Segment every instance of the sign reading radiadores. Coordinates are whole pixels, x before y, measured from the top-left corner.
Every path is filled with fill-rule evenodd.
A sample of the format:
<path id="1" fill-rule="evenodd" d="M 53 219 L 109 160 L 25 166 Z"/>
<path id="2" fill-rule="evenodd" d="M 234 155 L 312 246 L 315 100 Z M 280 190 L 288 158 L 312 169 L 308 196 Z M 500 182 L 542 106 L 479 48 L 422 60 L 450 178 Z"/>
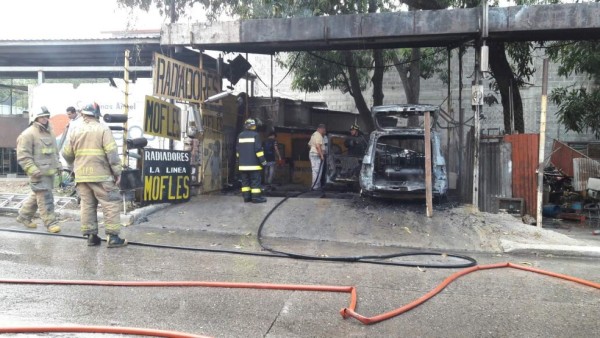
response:
<path id="1" fill-rule="evenodd" d="M 144 174 L 144 182 L 143 201 L 145 204 L 158 203 L 171 203 L 184 202 L 190 200 L 190 175 L 191 171 L 190 162 L 190 152 L 184 151 L 169 150 L 149 149 L 143 149 L 142 169 Z"/>
<path id="2" fill-rule="evenodd" d="M 165 56 L 158 53 L 154 53 L 153 80 L 153 94 L 156 96 L 191 102 L 202 102 L 210 96 L 217 94 L 221 91 L 221 78 L 214 72 L 210 72 L 187 64 Z"/>

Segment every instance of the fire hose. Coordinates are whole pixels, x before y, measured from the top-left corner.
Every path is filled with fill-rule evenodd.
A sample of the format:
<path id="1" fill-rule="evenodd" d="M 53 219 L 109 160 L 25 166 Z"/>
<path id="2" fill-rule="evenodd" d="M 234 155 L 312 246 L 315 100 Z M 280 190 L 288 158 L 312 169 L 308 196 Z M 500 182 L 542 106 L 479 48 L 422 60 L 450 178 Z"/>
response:
<path id="1" fill-rule="evenodd" d="M 201 287 L 234 288 L 320 292 L 350 293 L 350 303 L 348 307 L 341 309 L 340 313 L 344 319 L 353 318 L 366 325 L 378 323 L 394 317 L 411 310 L 424 303 L 438 294 L 451 283 L 461 277 L 476 271 L 503 268 L 513 268 L 519 270 L 526 271 L 569 281 L 600 290 L 600 283 L 594 282 L 571 276 L 511 263 L 505 262 L 485 265 L 478 265 L 453 273 L 432 290 L 415 300 L 394 310 L 370 317 L 364 316 L 356 312 L 357 300 L 357 293 L 355 286 L 300 285 L 282 284 L 256 283 L 207 282 L 203 281 L 110 281 L 88 280 L 56 280 L 0 279 L 0 283 L 5 284 L 63 285 L 107 286 L 124 287 Z M 147 335 L 162 337 L 200 337 L 195 335 L 170 331 L 165 331 L 145 329 L 106 327 L 75 326 L 28 327 L 0 327 L 0 333 L 57 332 L 78 332 L 113 333 Z"/>

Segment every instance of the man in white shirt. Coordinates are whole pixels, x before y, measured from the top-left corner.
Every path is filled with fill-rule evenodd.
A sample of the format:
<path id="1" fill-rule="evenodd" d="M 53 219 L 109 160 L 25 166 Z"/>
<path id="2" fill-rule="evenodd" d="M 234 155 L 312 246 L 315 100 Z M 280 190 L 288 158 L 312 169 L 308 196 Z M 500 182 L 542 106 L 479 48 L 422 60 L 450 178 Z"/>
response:
<path id="1" fill-rule="evenodd" d="M 319 124 L 318 128 L 312 135 L 308 144 L 310 146 L 309 157 L 311 163 L 312 171 L 312 182 L 311 186 L 312 190 L 321 190 L 321 175 L 323 171 L 323 164 L 325 157 L 324 139 L 323 137 L 326 132 L 326 128 L 324 124 Z"/>

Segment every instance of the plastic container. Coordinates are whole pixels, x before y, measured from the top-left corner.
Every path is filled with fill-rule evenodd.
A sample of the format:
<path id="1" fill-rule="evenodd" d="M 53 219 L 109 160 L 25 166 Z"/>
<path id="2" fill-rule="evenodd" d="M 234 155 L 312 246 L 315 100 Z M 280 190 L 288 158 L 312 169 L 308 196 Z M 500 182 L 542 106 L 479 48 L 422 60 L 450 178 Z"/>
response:
<path id="1" fill-rule="evenodd" d="M 542 215 L 545 217 L 550 217 L 555 218 L 561 211 L 561 207 L 557 205 L 551 204 L 547 204 L 549 205 L 544 205 L 542 209 Z"/>
<path id="2" fill-rule="evenodd" d="M 581 202 L 572 202 L 571 204 L 571 208 L 575 210 L 575 212 L 580 212 L 583 208 L 583 203 Z"/>

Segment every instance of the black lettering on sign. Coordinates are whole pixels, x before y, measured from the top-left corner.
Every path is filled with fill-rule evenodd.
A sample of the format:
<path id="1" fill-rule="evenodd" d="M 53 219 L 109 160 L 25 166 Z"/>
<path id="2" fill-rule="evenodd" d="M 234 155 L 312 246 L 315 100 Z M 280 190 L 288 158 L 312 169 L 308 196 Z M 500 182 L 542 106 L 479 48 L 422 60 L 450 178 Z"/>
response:
<path id="1" fill-rule="evenodd" d="M 216 73 L 210 73 L 210 81 L 208 81 L 208 73 L 198 68 L 165 56 L 155 53 L 154 56 L 153 81 L 153 94 L 160 97 L 176 99 L 182 101 L 197 102 L 201 102 L 210 96 L 221 92 L 221 81 L 219 77 Z M 211 88 L 208 88 L 209 83 Z"/>
<path id="2" fill-rule="evenodd" d="M 181 109 L 175 105 L 155 98 L 150 96 L 146 96 L 145 101 L 144 133 L 168 138 L 172 139 L 179 140 L 181 136 Z"/>

